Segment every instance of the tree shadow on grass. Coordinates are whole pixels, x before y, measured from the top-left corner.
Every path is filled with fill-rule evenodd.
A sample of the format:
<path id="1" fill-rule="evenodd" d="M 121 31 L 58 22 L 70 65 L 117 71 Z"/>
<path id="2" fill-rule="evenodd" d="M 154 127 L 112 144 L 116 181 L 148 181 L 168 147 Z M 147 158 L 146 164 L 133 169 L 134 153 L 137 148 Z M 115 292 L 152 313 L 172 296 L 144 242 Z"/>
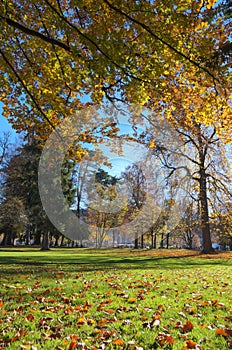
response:
<path id="1" fill-rule="evenodd" d="M 182 269 L 184 270 L 194 268 L 204 268 L 212 266 L 217 266 L 232 267 L 232 259 L 227 259 L 213 258 L 211 255 L 210 258 L 200 258 L 193 255 L 165 257 L 148 257 L 144 256 L 136 257 L 131 256 L 129 257 L 123 257 L 113 258 L 105 256 L 87 256 L 83 255 L 81 256 L 40 256 L 30 257 L 20 256 L 14 257 L 10 256 L 0 256 L 0 276 L 6 274 L 18 274 L 20 269 L 20 274 L 29 274 L 28 269 L 33 270 L 36 274 L 36 269 L 45 271 L 46 274 L 50 269 L 53 271 L 59 269 L 68 272 L 86 272 L 108 270 L 158 270 L 167 270 Z M 4 265 L 11 265 L 11 267 L 4 268 Z M 35 260 L 39 258 L 39 262 Z M 25 268 L 25 271 L 21 268 Z M 46 269 L 47 266 L 48 271 Z"/>

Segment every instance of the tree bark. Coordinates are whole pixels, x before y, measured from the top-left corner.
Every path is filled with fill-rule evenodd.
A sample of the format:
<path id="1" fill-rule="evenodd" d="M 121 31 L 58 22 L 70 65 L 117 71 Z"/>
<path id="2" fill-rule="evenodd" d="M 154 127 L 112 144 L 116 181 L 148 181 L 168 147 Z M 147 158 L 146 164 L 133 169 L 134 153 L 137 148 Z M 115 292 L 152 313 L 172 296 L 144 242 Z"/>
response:
<path id="1" fill-rule="evenodd" d="M 138 234 L 136 231 L 135 236 L 134 245 L 134 249 L 138 249 L 138 242 L 139 244 L 138 239 Z"/>
<path id="2" fill-rule="evenodd" d="M 34 245 L 40 245 L 41 243 L 41 230 L 36 227 L 34 227 L 33 230 L 34 232 L 33 233 L 35 238 L 34 239 Z"/>
<path id="3" fill-rule="evenodd" d="M 58 247 L 58 244 L 59 238 L 60 237 L 56 236 L 55 241 L 55 247 Z"/>
<path id="4" fill-rule="evenodd" d="M 161 233 L 161 235 L 160 248 L 163 249 L 164 247 L 164 233 Z"/>
<path id="5" fill-rule="evenodd" d="M 205 168 L 201 166 L 200 173 L 200 201 L 201 213 L 200 211 L 201 227 L 202 232 L 203 248 L 202 253 L 206 253 L 206 254 L 214 252 L 214 250 L 212 247 L 209 219 L 208 201 L 207 194 L 207 186 Z"/>
<path id="6" fill-rule="evenodd" d="M 156 249 L 157 247 L 157 234 L 155 231 L 153 243 L 153 248 Z"/>
<path id="7" fill-rule="evenodd" d="M 200 124 L 197 124 L 196 127 L 198 135 L 198 142 L 199 162 L 200 160 L 199 167 L 199 176 L 200 174 L 199 182 L 200 188 L 199 197 L 200 205 L 200 215 L 202 235 L 203 244 L 203 248 L 202 253 L 213 253 L 214 249 L 212 247 L 210 228 L 209 219 L 208 201 L 207 192 L 207 177 L 205 164 L 205 160 L 208 148 L 208 145 L 203 145 L 203 143 Z"/>
<path id="8" fill-rule="evenodd" d="M 61 238 L 60 246 L 61 248 L 64 244 L 64 235 L 62 235 Z"/>
<path id="9" fill-rule="evenodd" d="M 44 251 L 50 250 L 49 245 L 49 232 L 50 231 L 46 230 L 43 235 L 42 245 L 41 250 Z"/>
<path id="10" fill-rule="evenodd" d="M 169 244 L 170 232 L 169 232 L 166 237 L 166 248 L 169 249 Z"/>
<path id="11" fill-rule="evenodd" d="M 4 236 L 1 242 L 0 246 L 13 246 L 12 238 L 12 234 L 9 230 L 8 232 L 6 232 L 5 231 Z"/>

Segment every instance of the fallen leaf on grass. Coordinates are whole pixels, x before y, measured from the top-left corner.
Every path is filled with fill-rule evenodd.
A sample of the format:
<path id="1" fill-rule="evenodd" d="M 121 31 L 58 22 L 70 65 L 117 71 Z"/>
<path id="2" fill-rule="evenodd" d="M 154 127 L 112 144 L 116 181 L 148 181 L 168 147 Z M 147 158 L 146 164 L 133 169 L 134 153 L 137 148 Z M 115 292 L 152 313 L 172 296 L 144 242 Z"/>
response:
<path id="1" fill-rule="evenodd" d="M 187 320 L 185 324 L 184 324 L 180 321 L 177 322 L 175 326 L 175 328 L 177 328 L 182 329 L 180 330 L 184 333 L 188 333 L 186 332 L 192 331 L 192 330 L 194 327 L 191 321 Z"/>
<path id="2" fill-rule="evenodd" d="M 136 302 L 136 298 L 130 297 L 128 300 L 129 303 L 135 303 Z"/>
<path id="3" fill-rule="evenodd" d="M 185 324 L 183 324 L 183 332 L 185 333 L 191 331 L 193 328 L 193 324 L 189 321 L 187 320 Z"/>
<path id="4" fill-rule="evenodd" d="M 76 349 L 77 342 L 74 340 L 70 343 L 69 350 L 73 350 Z"/>
<path id="5" fill-rule="evenodd" d="M 162 332 L 158 333 L 158 335 L 155 339 L 154 347 L 155 345 L 155 347 L 159 346 L 163 347 L 167 345 L 172 345 L 174 344 L 174 340 L 172 336 L 170 334 L 160 333 Z"/>
<path id="6" fill-rule="evenodd" d="M 218 329 L 214 332 L 218 335 L 221 335 L 226 338 L 227 337 L 232 337 L 232 330 L 230 329 L 224 329 L 220 328 Z"/>
<path id="7" fill-rule="evenodd" d="M 77 322 L 78 327 L 79 326 L 82 326 L 86 324 L 86 322 L 85 318 L 81 317 L 80 317 Z"/>
<path id="8" fill-rule="evenodd" d="M 117 345 L 123 345 L 124 343 L 125 342 L 121 339 L 115 339 L 117 340 L 113 340 L 112 344 Z"/>
<path id="9" fill-rule="evenodd" d="M 196 342 L 192 341 L 194 340 L 189 339 L 187 340 L 186 341 L 185 345 L 184 350 L 193 349 L 195 349 L 196 345 Z"/>
<path id="10" fill-rule="evenodd" d="M 31 322 L 34 321 L 35 317 L 31 314 L 30 314 L 26 316 L 26 320 Z"/>
<path id="11" fill-rule="evenodd" d="M 190 350 L 192 349 L 201 350 L 203 349 L 201 345 L 198 344 L 194 341 L 190 339 L 187 339 L 184 346 L 184 350 Z"/>

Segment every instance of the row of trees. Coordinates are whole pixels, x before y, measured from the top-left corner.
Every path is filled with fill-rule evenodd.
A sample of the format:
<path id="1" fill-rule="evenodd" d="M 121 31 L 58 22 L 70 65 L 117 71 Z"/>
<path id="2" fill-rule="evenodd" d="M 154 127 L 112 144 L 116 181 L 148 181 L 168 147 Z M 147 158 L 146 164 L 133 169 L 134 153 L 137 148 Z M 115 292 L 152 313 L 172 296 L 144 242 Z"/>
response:
<path id="1" fill-rule="evenodd" d="M 205 154 L 206 187 L 207 221 L 205 221 L 204 202 L 201 197 L 202 193 L 200 173 L 201 169 L 198 163 L 198 157 L 193 153 L 192 161 L 198 166 L 192 169 L 188 190 L 190 195 L 188 205 L 175 220 L 172 208 L 175 203 L 174 193 L 180 182 L 176 176 L 177 166 L 174 161 L 176 154 L 170 154 L 170 149 L 157 146 L 152 148 L 152 153 L 160 160 L 165 172 L 166 199 L 162 198 L 162 208 L 157 209 L 160 186 L 155 181 L 156 174 L 152 168 L 145 175 L 139 163 L 129 166 L 117 177 L 100 168 L 94 173 L 95 181 L 95 186 L 90 188 L 89 179 L 93 175 L 87 165 L 65 161 L 62 173 L 62 179 L 64 192 L 71 209 L 79 217 L 93 228 L 89 231 L 83 231 L 76 242 L 71 243 L 81 246 L 85 243 L 100 247 L 106 244 L 113 246 L 123 243 L 133 243 L 135 248 L 149 246 L 154 248 L 161 247 L 179 247 L 184 246 L 191 248 L 204 246 L 204 226 L 205 222 L 214 241 L 231 247 L 232 240 L 231 229 L 231 197 L 228 167 L 226 163 L 226 150 L 216 142 L 220 142 L 215 137 L 215 141 Z M 27 244 L 33 239 L 33 243 L 37 245 L 42 244 L 42 249 L 47 249 L 52 241 L 54 245 L 63 244 L 65 237 L 52 225 L 43 209 L 39 194 L 37 177 L 38 173 L 38 165 L 41 153 L 40 142 L 35 141 L 21 145 L 9 156 L 9 143 L 5 134 L 2 143 L 2 155 L 1 178 L 2 186 L 0 212 L 0 231 L 2 235 L 1 245 L 12 245 L 17 237 Z M 154 204 L 148 205 L 149 210 L 137 218 L 144 205 L 150 202 Z M 135 221 L 133 229 L 126 224 Z M 204 141 L 209 148 L 208 140 L 205 135 Z M 191 153 L 181 155 L 190 158 Z M 170 221 L 175 221 L 174 225 L 170 226 Z M 153 184 L 148 187 L 148 181 Z M 163 190 L 160 196 L 165 196 Z M 96 162 L 96 155 L 92 153 Z M 120 198 L 117 197 L 120 192 Z"/>

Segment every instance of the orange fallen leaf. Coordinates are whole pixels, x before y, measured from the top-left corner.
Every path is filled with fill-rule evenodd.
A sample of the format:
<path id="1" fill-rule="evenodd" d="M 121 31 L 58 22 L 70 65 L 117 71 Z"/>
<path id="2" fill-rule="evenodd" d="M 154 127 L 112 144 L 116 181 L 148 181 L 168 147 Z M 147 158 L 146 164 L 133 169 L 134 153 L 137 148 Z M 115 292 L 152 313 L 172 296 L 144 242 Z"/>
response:
<path id="1" fill-rule="evenodd" d="M 116 339 L 115 341 L 114 339 L 112 343 L 115 345 L 123 345 L 124 343 L 125 342 L 121 339 Z"/>
<path id="2" fill-rule="evenodd" d="M 70 342 L 69 350 L 73 350 L 77 348 L 76 347 L 77 344 L 75 340 L 72 340 L 71 344 Z"/>
<path id="3" fill-rule="evenodd" d="M 229 336 L 228 335 L 228 332 L 227 334 L 226 330 L 220 328 L 215 331 L 215 332 L 217 335 L 221 335 L 225 337 Z"/>
<path id="4" fill-rule="evenodd" d="M 194 340 L 189 339 L 187 341 L 186 339 L 184 350 L 195 349 L 196 345 L 196 342 L 192 341 Z"/>
<path id="5" fill-rule="evenodd" d="M 174 340 L 172 336 L 171 335 L 167 335 L 166 340 L 167 343 L 170 344 L 174 344 Z"/>

